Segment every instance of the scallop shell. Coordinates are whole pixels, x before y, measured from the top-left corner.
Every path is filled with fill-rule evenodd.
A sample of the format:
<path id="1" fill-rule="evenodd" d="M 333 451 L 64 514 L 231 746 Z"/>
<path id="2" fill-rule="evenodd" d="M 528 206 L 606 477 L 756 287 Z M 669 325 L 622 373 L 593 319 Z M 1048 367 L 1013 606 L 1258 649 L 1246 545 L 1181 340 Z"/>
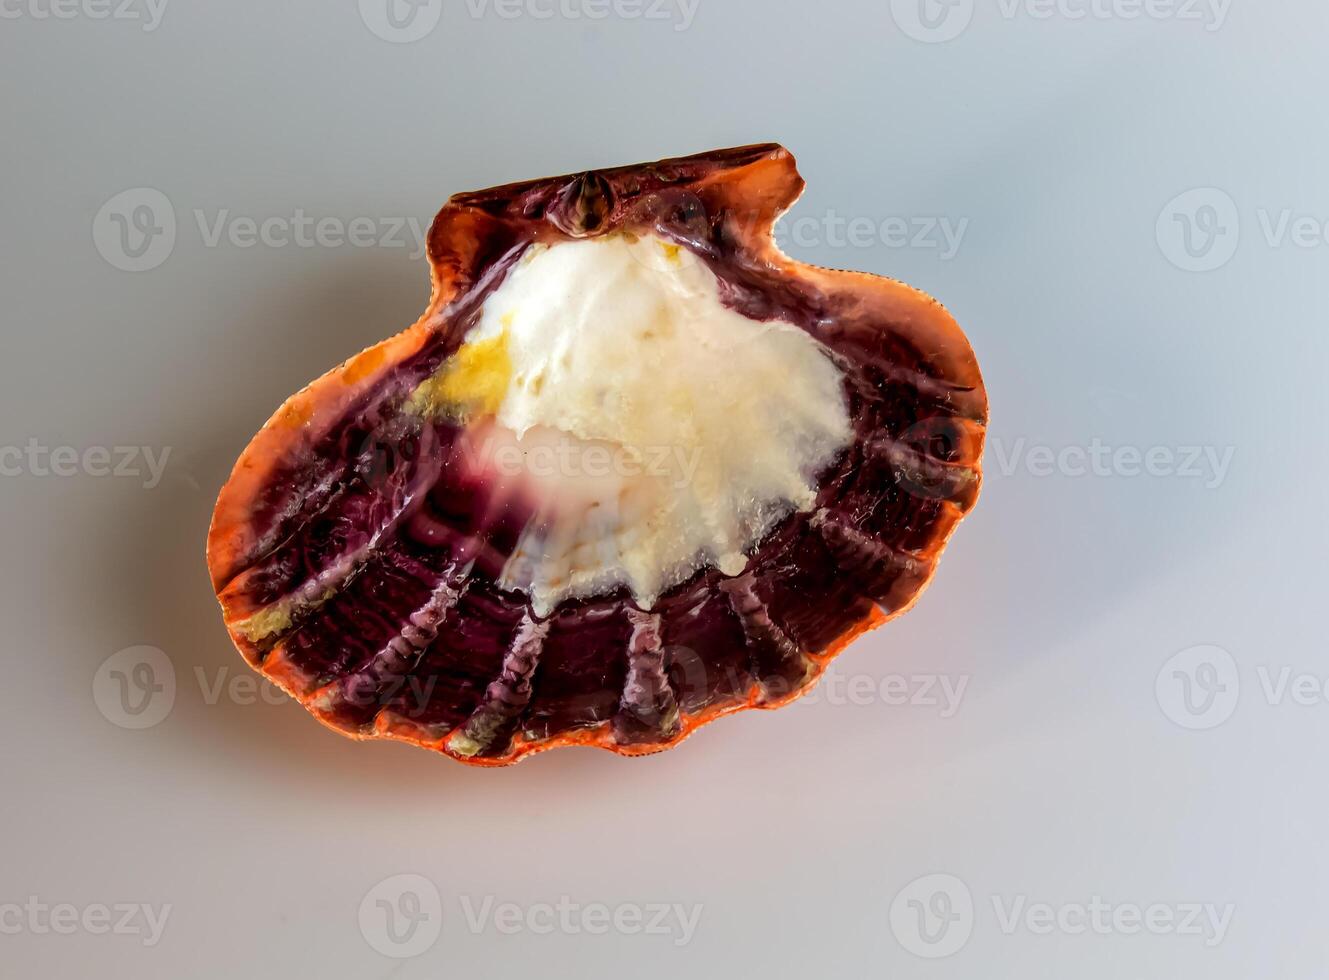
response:
<path id="1" fill-rule="evenodd" d="M 834 657 L 857 636 L 909 608 L 928 584 L 949 535 L 978 498 L 987 401 L 976 359 L 957 324 L 935 300 L 899 282 L 862 273 L 825 270 L 794 262 L 776 249 L 771 228 L 804 189 L 791 155 L 778 145 L 761 145 L 500 187 L 453 197 L 434 220 L 427 242 L 434 290 L 426 312 L 415 325 L 338 366 L 287 401 L 247 446 L 219 496 L 208 539 L 208 564 L 227 628 L 243 658 L 328 726 L 352 738 L 399 739 L 477 765 L 505 765 L 554 746 L 592 745 L 626 756 L 674 747 L 706 722 L 743 709 L 778 707 L 809 691 Z M 839 368 L 853 438 L 816 477 L 815 502 L 784 515 L 756 541 L 738 575 L 707 565 L 645 604 L 624 588 L 562 600 L 548 611 L 505 583 L 504 573 L 534 517 L 517 489 L 464 464 L 465 419 L 414 412 L 411 399 L 455 357 L 491 297 L 531 249 L 614 234 L 653 235 L 698 257 L 719 281 L 725 306 L 753 320 L 788 323 L 812 336 Z"/>

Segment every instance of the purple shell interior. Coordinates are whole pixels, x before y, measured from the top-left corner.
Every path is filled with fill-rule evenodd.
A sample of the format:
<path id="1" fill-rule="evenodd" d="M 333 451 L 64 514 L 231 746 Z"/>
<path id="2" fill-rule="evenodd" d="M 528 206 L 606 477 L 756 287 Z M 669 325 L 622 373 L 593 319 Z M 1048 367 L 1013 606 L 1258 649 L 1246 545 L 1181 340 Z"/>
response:
<path id="1" fill-rule="evenodd" d="M 257 666 L 278 651 L 326 721 L 351 733 L 366 733 L 386 716 L 432 739 L 463 731 L 478 758 L 505 757 L 517 736 L 539 742 L 604 723 L 618 745 L 663 746 L 679 734 L 683 717 L 751 699 L 779 700 L 815 677 L 815 657 L 881 606 L 889 613 L 910 602 L 927 580 L 945 535 L 978 494 L 975 445 L 986 417 L 985 395 L 972 378 L 955 378 L 946 358 L 920 345 L 917 330 L 893 329 L 856 289 L 830 289 L 830 274 L 799 276 L 751 251 L 744 216 L 706 186 L 707 176 L 742 167 L 771 148 L 756 149 L 505 188 L 453 199 L 430 235 L 437 274 L 462 282 L 455 299 L 430 313 L 430 339 L 333 418 L 321 418 L 276 466 L 251 508 L 252 545 L 216 581 L 223 602 L 250 610 L 285 602 L 292 616 L 241 647 Z M 456 350 L 491 292 L 533 242 L 566 240 L 621 229 L 651 232 L 694 251 L 719 277 L 724 302 L 746 316 L 794 323 L 824 343 L 841 369 L 856 440 L 820 478 L 817 510 L 790 516 L 760 544 L 743 576 L 728 579 L 715 569 L 702 571 L 643 613 L 626 593 L 563 602 L 546 621 L 536 618 L 526 597 L 495 584 L 531 514 L 505 487 L 476 480 L 458 462 L 460 431 L 449 421 L 425 421 L 402 410 L 403 400 Z M 456 248 L 447 212 L 466 216 L 467 252 Z"/>

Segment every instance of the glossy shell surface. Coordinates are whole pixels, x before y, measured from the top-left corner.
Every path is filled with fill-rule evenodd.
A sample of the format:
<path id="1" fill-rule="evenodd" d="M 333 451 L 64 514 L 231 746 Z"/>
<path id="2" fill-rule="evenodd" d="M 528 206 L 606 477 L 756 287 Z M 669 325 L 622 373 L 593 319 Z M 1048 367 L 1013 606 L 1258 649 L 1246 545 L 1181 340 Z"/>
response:
<path id="1" fill-rule="evenodd" d="M 791 155 L 779 145 L 764 145 L 512 185 L 453 197 L 434 220 L 428 242 L 434 292 L 419 322 L 335 368 L 289 399 L 251 441 L 219 495 L 208 540 L 208 565 L 227 627 L 242 656 L 329 726 L 350 737 L 400 739 L 476 765 L 504 765 L 557 745 L 592 745 L 631 756 L 669 749 L 708 721 L 742 709 L 778 707 L 806 692 L 850 640 L 909 608 L 929 582 L 952 530 L 977 501 L 987 404 L 979 369 L 965 336 L 939 303 L 909 286 L 873 275 L 821 269 L 794 262 L 775 248 L 771 227 L 804 188 Z M 755 548 L 742 575 L 707 567 L 642 609 L 625 591 L 565 601 L 541 617 L 522 593 L 500 587 L 501 572 L 531 515 L 500 485 L 478 478 L 457 459 L 464 423 L 407 411 L 410 396 L 455 355 L 489 297 L 529 249 L 610 234 L 653 235 L 694 253 L 715 273 L 725 306 L 755 320 L 781 320 L 813 335 L 841 370 L 853 441 L 818 478 L 815 507 L 786 516 Z"/>

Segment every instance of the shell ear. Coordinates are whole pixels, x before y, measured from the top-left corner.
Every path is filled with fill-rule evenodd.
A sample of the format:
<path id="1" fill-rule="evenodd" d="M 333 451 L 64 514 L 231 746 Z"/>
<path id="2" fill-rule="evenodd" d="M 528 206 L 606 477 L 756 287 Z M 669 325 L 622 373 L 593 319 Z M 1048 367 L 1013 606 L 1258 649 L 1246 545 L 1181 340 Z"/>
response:
<path id="1" fill-rule="evenodd" d="M 772 233 L 774 222 L 798 200 L 806 186 L 789 151 L 777 144 L 765 144 L 685 158 L 655 164 L 648 186 L 633 185 L 623 196 L 631 199 L 623 205 L 622 222 L 630 226 L 648 227 L 673 240 L 686 242 L 700 254 L 716 254 L 716 250 L 737 250 L 774 259 Z"/>
<path id="2" fill-rule="evenodd" d="M 739 240 L 756 243 L 768 236 L 775 221 L 801 197 L 806 185 L 799 173 L 793 155 L 780 144 L 769 144 L 748 149 L 748 154 L 729 167 L 720 169 L 697 185 L 696 191 L 712 214 L 724 213 L 733 225 L 731 230 Z"/>
<path id="3" fill-rule="evenodd" d="M 439 213 L 432 224 L 427 239 L 433 286 L 433 294 L 425 319 L 474 286 L 482 272 L 504 251 L 517 245 L 519 237 L 513 223 L 472 206 L 461 204 L 454 197 Z"/>

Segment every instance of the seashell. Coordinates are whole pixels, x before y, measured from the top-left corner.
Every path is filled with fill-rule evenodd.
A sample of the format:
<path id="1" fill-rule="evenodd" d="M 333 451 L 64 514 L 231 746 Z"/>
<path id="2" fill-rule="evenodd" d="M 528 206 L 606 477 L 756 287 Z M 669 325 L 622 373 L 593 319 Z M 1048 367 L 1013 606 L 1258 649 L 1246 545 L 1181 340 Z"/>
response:
<path id="1" fill-rule="evenodd" d="M 937 301 L 894 280 L 797 264 L 775 248 L 772 225 L 804 189 L 792 157 L 782 146 L 760 145 L 455 195 L 432 223 L 428 243 L 434 291 L 417 324 L 342 364 L 288 400 L 254 438 L 220 492 L 208 540 L 208 563 L 227 629 L 243 657 L 327 725 L 351 737 L 400 739 L 475 765 L 506 765 L 553 746 L 586 744 L 633 756 L 671 748 L 710 720 L 748 708 L 777 708 L 806 692 L 847 643 L 912 606 L 932 576 L 947 538 L 978 498 L 987 401 L 978 366 L 964 335 Z"/>

